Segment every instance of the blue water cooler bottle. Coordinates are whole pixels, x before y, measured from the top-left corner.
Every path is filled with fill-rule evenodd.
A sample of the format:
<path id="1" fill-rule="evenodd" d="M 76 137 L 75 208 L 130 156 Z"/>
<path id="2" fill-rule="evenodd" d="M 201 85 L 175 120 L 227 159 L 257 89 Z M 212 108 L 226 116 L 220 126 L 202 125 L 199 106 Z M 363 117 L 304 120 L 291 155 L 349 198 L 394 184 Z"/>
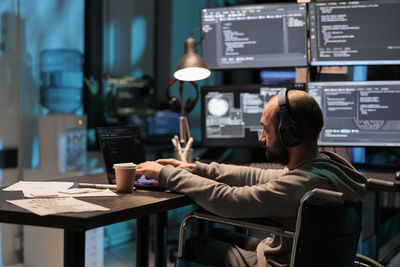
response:
<path id="1" fill-rule="evenodd" d="M 82 98 L 83 76 L 82 70 L 83 60 L 82 54 L 79 51 L 71 49 L 49 49 L 41 51 L 40 58 L 40 102 L 42 106 L 48 109 L 50 113 L 72 113 L 82 106 Z"/>

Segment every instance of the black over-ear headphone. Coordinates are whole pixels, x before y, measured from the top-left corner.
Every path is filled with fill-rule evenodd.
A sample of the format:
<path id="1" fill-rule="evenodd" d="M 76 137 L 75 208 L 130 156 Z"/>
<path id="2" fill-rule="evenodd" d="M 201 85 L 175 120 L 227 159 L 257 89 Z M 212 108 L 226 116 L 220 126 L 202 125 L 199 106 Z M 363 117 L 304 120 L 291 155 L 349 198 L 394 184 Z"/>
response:
<path id="1" fill-rule="evenodd" d="M 180 112 L 182 107 L 182 103 L 180 101 L 177 97 L 171 97 L 171 93 L 170 93 L 172 85 L 178 80 L 176 78 L 172 78 L 168 84 L 167 92 L 167 96 L 169 100 L 169 102 L 177 112 Z M 190 113 L 194 107 L 198 100 L 199 96 L 199 89 L 197 83 L 194 81 L 190 81 L 190 82 L 193 86 L 196 92 L 196 97 L 194 98 L 192 97 L 188 98 L 184 106 L 184 109 L 185 113 Z M 178 82 L 183 83 L 183 81 Z M 179 86 L 183 86 L 183 84 L 182 85 Z"/>
<path id="2" fill-rule="evenodd" d="M 292 147 L 300 144 L 303 138 L 303 134 L 302 130 L 300 126 L 292 117 L 290 113 L 290 107 L 288 99 L 288 90 L 284 89 L 278 93 L 278 102 L 280 114 L 280 122 L 278 127 L 278 131 L 281 142 L 287 147 Z"/>

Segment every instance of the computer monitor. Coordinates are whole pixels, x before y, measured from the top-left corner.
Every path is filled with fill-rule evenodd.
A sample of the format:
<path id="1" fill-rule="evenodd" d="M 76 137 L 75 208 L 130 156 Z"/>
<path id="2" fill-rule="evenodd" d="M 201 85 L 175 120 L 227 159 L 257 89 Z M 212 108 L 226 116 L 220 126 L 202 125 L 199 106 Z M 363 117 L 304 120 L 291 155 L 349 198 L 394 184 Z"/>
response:
<path id="1" fill-rule="evenodd" d="M 201 9 L 201 26 L 203 35 L 202 48 L 202 54 L 207 64 L 210 69 L 235 69 L 281 67 L 307 66 L 307 41 L 306 18 L 306 4 L 287 3 L 285 4 L 260 4 L 214 8 L 207 8 Z"/>
<path id="2" fill-rule="evenodd" d="M 400 64 L 400 35 L 397 25 L 400 25 L 400 0 L 374 0 L 372 1 L 362 1 L 314 2 L 309 4 L 311 57 L 310 64 L 315 66 L 332 65 L 383 65 Z"/>
<path id="3" fill-rule="evenodd" d="M 264 85 L 243 85 L 221 86 L 204 86 L 201 90 L 202 108 L 202 145 L 208 147 L 260 147 L 260 143 L 257 141 L 262 129 L 260 122 L 261 116 L 265 106 L 271 97 L 275 95 L 282 89 L 293 89 L 306 90 L 305 84 L 286 84 Z"/>
<path id="4" fill-rule="evenodd" d="M 369 81 L 365 82 L 314 82 L 308 84 L 308 93 L 315 98 L 320 105 L 324 116 L 324 125 L 318 140 L 319 146 L 379 146 L 396 147 L 400 146 L 400 81 Z"/>

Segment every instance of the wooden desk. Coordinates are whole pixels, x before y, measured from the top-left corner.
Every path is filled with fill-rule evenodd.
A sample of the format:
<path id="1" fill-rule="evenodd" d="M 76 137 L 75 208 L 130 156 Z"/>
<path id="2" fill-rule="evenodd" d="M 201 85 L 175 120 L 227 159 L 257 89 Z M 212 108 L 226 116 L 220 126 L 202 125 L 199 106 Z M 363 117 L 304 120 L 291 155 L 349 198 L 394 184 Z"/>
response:
<path id="1" fill-rule="evenodd" d="M 176 193 L 142 190 L 138 190 L 130 194 L 121 194 L 117 197 L 92 197 L 76 198 L 78 199 L 110 208 L 110 211 L 103 211 L 76 213 L 67 213 L 44 216 L 39 216 L 19 207 L 6 202 L 6 200 L 24 199 L 22 192 L 18 191 L 6 191 L 0 190 L 0 223 L 7 223 L 38 226 L 59 228 L 64 229 L 64 266 L 79 267 L 85 265 L 85 231 L 96 228 L 132 219 L 137 219 L 137 232 L 136 265 L 143 267 L 148 266 L 148 229 L 149 215 L 156 214 L 156 266 L 165 266 L 166 262 L 166 250 L 167 211 L 194 203 L 189 197 Z M 65 178 L 57 181 L 73 181 L 91 183 L 108 183 L 105 174 L 97 174 L 72 178 Z"/>

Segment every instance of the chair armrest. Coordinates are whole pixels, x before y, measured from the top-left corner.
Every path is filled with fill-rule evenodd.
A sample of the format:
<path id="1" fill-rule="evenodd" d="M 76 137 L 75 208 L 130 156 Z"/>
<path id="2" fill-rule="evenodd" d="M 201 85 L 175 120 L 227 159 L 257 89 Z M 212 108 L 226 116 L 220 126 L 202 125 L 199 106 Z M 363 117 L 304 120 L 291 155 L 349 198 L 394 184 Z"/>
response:
<path id="1" fill-rule="evenodd" d="M 207 211 L 203 210 L 198 210 L 193 213 L 193 216 L 198 219 L 201 219 L 213 222 L 221 223 L 233 226 L 242 227 L 259 231 L 277 234 L 283 236 L 289 237 L 293 237 L 293 232 L 286 231 L 284 227 L 281 223 L 272 220 L 261 218 L 256 218 L 236 219 L 223 217 L 219 216 Z"/>
<path id="2" fill-rule="evenodd" d="M 374 178 L 368 178 L 368 182 L 367 187 L 368 190 L 379 191 L 387 191 L 396 192 L 400 191 L 400 183 L 392 182 Z"/>
<path id="3" fill-rule="evenodd" d="M 376 261 L 368 257 L 357 253 L 354 261 L 354 265 L 352 266 L 358 266 L 363 267 L 367 266 L 372 267 L 384 267 L 383 265 Z"/>

